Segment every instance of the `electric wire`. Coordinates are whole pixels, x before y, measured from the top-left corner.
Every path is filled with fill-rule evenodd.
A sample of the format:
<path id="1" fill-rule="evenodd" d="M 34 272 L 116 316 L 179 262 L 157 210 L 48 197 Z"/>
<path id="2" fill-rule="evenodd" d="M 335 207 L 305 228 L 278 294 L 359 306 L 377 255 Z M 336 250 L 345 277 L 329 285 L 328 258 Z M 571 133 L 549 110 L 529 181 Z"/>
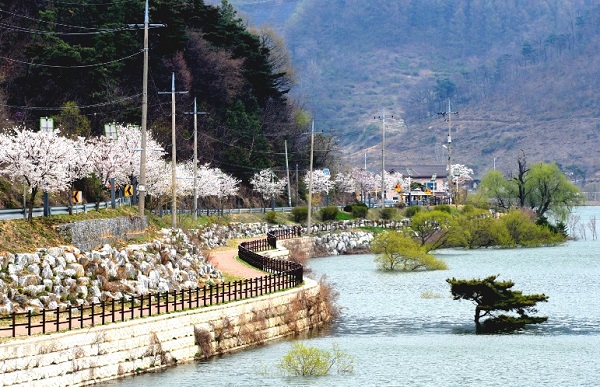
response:
<path id="1" fill-rule="evenodd" d="M 71 68 L 75 69 L 80 68 L 88 68 L 104 66 L 110 64 L 115 63 L 129 59 L 143 53 L 143 49 L 138 52 L 118 59 L 105 62 L 83 65 L 72 65 L 68 66 L 52 65 L 39 63 L 22 61 L 3 56 L 0 56 L 0 58 L 8 61 L 27 65 L 34 66 L 52 68 Z"/>

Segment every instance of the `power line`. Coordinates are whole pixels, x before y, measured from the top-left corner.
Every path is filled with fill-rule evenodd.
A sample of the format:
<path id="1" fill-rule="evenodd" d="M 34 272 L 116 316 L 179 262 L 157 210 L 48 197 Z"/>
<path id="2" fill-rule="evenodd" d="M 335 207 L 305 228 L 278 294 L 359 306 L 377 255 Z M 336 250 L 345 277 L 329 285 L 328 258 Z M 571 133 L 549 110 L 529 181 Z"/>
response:
<path id="1" fill-rule="evenodd" d="M 124 97 L 118 100 L 113 100 L 113 101 L 94 104 L 86 105 L 76 105 L 75 107 L 82 109 L 89 108 L 104 106 L 121 103 L 128 100 L 134 99 L 140 96 L 141 93 L 131 96 Z M 65 107 L 55 107 L 21 106 L 2 104 L 0 106 L 14 109 L 29 110 L 63 110 Z"/>
<path id="2" fill-rule="evenodd" d="M 117 59 L 110 61 L 99 63 L 84 65 L 73 65 L 69 66 L 51 65 L 39 63 L 22 61 L 3 56 L 0 56 L 0 58 L 12 62 L 34 66 L 53 68 L 68 68 L 66 69 L 73 68 L 73 69 L 80 68 L 87 68 L 98 67 L 126 60 L 143 53 L 143 50 L 140 50 L 139 52 Z"/>

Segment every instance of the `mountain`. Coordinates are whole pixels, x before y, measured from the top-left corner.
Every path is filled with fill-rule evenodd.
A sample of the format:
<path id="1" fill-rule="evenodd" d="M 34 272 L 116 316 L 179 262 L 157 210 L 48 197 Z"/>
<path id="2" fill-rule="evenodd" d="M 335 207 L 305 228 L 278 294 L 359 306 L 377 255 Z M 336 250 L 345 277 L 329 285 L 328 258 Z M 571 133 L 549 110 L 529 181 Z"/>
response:
<path id="1" fill-rule="evenodd" d="M 509 172 L 516 167 L 516 160 L 522 149 L 530 164 L 538 161 L 556 162 L 579 183 L 600 181 L 600 148 L 597 141 L 600 123 L 600 6 L 593 0 L 527 0 L 498 1 L 475 0 L 371 0 L 367 2 L 358 0 L 275 0 L 271 1 L 231 1 L 249 23 L 268 23 L 283 34 L 298 72 L 298 83 L 292 94 L 305 101 L 315 118 L 317 127 L 335 135 L 343 148 L 341 159 L 348 165 L 362 165 L 366 156 L 369 169 L 377 170 L 381 163 L 382 113 L 386 115 L 386 162 L 400 164 L 445 163 L 448 123 L 440 113 L 448 111 L 448 98 L 453 112 L 451 130 L 453 163 L 468 164 L 479 178 L 495 164 L 497 169 Z"/>

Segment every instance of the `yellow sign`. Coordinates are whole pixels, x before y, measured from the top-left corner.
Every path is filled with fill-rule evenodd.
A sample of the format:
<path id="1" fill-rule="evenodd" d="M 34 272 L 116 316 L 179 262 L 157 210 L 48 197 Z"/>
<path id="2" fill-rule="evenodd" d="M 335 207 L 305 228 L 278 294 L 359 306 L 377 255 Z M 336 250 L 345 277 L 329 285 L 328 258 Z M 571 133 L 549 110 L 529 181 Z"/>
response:
<path id="1" fill-rule="evenodd" d="M 396 184 L 395 189 L 396 192 L 402 192 L 402 188 L 400 184 Z"/>
<path id="2" fill-rule="evenodd" d="M 124 195 L 125 197 L 129 197 L 133 196 L 133 189 L 132 185 L 128 185 L 130 184 L 126 185 L 125 184 L 124 191 Z"/>
<path id="3" fill-rule="evenodd" d="M 76 191 L 76 190 L 72 192 L 72 200 L 73 204 L 81 204 L 82 202 L 82 191 Z"/>
<path id="4" fill-rule="evenodd" d="M 431 191 L 428 187 L 425 192 L 426 194 L 431 195 Z"/>

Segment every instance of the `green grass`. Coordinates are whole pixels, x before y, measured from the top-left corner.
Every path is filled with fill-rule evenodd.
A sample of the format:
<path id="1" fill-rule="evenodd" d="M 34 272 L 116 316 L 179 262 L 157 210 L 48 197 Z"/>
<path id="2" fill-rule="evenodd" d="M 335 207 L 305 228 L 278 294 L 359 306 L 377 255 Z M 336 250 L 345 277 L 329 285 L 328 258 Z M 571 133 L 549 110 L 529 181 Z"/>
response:
<path id="1" fill-rule="evenodd" d="M 349 213 L 342 211 L 338 211 L 336 218 L 337 221 L 344 220 L 350 220 L 354 219 L 352 215 Z"/>

